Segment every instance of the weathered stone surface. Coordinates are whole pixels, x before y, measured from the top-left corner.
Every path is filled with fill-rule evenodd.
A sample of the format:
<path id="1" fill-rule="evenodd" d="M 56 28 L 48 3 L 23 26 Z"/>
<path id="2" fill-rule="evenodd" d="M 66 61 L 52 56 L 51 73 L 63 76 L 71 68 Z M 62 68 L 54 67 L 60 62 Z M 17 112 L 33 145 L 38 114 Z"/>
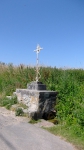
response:
<path id="1" fill-rule="evenodd" d="M 34 90 L 46 90 L 46 85 L 41 82 L 34 81 L 29 84 L 27 84 L 27 89 Z"/>
<path id="2" fill-rule="evenodd" d="M 42 84 L 42 82 L 40 82 L 34 81 L 27 85 L 27 89 L 16 89 L 16 92 L 15 93 L 17 97 L 18 101 L 24 103 L 27 107 L 28 105 L 28 113 L 29 117 L 33 118 L 34 119 L 39 119 L 43 118 L 47 119 L 49 114 L 52 112 L 54 112 L 54 107 L 56 103 L 56 100 L 57 92 L 53 91 L 50 91 L 46 90 L 46 85 Z"/>
<path id="3" fill-rule="evenodd" d="M 54 108 L 56 101 L 57 92 L 53 91 L 49 91 L 45 90 L 44 91 L 40 90 L 36 90 L 22 89 L 16 89 L 16 94 L 18 101 L 23 103 L 27 105 L 25 106 L 28 106 L 28 113 L 29 117 L 36 119 L 43 118 L 43 116 L 46 118 L 48 114 L 52 111 L 54 111 Z"/>

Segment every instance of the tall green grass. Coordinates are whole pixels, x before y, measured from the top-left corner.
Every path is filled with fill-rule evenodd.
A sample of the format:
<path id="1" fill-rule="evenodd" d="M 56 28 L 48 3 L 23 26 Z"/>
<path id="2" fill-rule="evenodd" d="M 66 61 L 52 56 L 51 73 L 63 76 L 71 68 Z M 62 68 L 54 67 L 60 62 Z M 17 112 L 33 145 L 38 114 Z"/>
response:
<path id="1" fill-rule="evenodd" d="M 65 132 L 67 127 L 74 136 L 84 141 L 84 70 L 82 69 L 59 69 L 55 67 L 54 68 L 50 67 L 41 67 L 40 70 L 41 75 L 41 79 L 40 79 L 43 83 L 47 85 L 47 89 L 50 90 L 55 90 L 59 93 L 56 101 L 56 105 L 55 108 L 57 113 L 56 114 L 56 118 L 61 126 L 65 126 Z M 16 67 L 11 64 L 5 65 L 7 64 L 1 63 L 0 64 L 0 98 L 2 94 L 3 95 L 11 95 L 16 89 L 17 88 L 26 88 L 27 84 L 28 83 L 34 80 L 35 80 L 35 69 L 36 68 L 22 65 L 20 65 Z"/>

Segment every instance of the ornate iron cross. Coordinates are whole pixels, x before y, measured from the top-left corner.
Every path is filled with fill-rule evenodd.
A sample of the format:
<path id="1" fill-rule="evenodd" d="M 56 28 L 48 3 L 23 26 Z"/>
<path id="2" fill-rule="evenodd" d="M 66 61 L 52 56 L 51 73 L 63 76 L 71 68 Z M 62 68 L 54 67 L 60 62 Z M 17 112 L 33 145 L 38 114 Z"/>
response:
<path id="1" fill-rule="evenodd" d="M 41 76 L 39 70 L 39 56 L 40 50 L 44 49 L 39 46 L 41 45 L 37 45 L 37 46 L 36 50 L 33 51 L 35 51 L 37 55 L 36 68 L 36 81 L 38 82 Z"/>

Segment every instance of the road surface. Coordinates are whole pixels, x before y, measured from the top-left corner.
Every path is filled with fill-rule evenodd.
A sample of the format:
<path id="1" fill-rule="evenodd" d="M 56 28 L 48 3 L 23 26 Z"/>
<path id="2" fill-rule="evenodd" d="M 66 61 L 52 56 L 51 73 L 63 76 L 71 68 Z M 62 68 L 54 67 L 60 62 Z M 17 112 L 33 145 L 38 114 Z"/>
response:
<path id="1" fill-rule="evenodd" d="M 52 134 L 47 131 L 36 126 L 28 123 L 28 120 L 25 118 L 19 117 L 15 117 L 14 113 L 12 112 L 10 112 L 4 108 L 1 108 L 0 106 L 0 150 L 75 150 L 75 148 L 69 143 L 63 140 L 59 137 Z"/>

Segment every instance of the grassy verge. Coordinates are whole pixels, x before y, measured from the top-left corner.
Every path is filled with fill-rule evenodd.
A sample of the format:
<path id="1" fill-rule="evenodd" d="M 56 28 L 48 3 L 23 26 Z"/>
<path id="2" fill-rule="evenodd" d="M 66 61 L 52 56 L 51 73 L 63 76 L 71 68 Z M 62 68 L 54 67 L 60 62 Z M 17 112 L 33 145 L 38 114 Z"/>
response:
<path id="1" fill-rule="evenodd" d="M 23 109 L 27 109 L 27 106 L 26 105 L 22 103 L 18 103 L 17 98 L 18 97 L 10 97 L 10 99 L 8 95 L 8 97 L 4 96 L 1 96 L 0 99 L 0 106 L 3 107 L 4 107 L 9 110 L 15 111 L 15 115 L 18 116 L 25 116 L 26 117 L 27 116 L 28 118 L 28 114 L 24 113 L 23 110 Z"/>
<path id="2" fill-rule="evenodd" d="M 47 130 L 55 135 L 57 135 L 61 136 L 61 138 L 65 139 L 65 140 L 70 142 L 71 143 L 79 150 L 84 150 L 84 136 L 81 132 L 81 134 L 78 133 L 80 133 L 79 129 L 80 131 L 79 127 L 72 126 L 70 127 L 71 126 L 61 125 L 56 125 L 56 126 L 48 128 L 46 128 Z"/>
<path id="3" fill-rule="evenodd" d="M 7 108 L 5 109 L 10 109 L 12 105 L 19 103 L 17 102 L 17 98 L 15 97 L 9 98 L 5 97 L 1 97 L 0 100 L 0 106 Z"/>

